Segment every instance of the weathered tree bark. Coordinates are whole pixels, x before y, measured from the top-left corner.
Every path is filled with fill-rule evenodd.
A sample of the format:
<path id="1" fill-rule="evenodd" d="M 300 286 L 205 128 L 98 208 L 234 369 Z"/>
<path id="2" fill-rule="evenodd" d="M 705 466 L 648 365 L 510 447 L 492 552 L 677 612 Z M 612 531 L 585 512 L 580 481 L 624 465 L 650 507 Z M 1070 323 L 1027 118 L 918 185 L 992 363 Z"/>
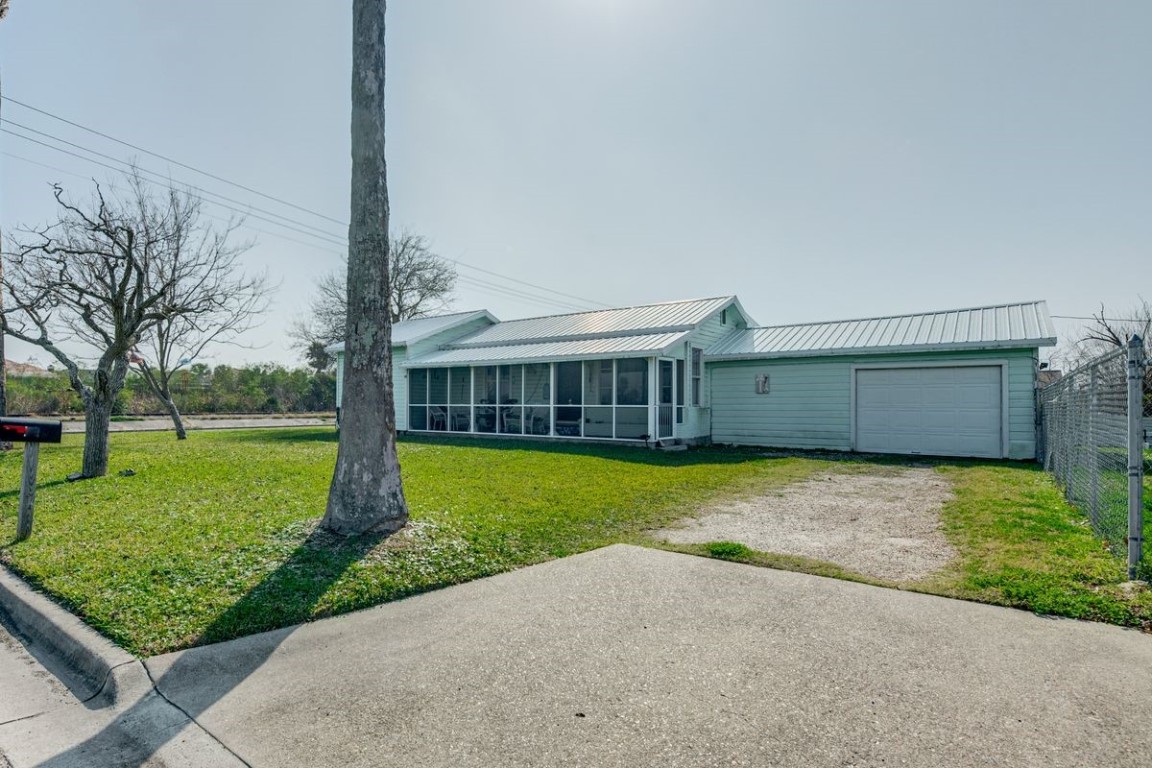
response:
<path id="1" fill-rule="evenodd" d="M 177 439 L 182 441 L 188 437 L 182 420 L 182 416 L 175 402 L 166 378 L 162 375 L 158 376 L 145 364 L 141 364 L 137 369 L 141 374 L 155 396 L 159 399 L 166 409 L 173 423 Z"/>
<path id="2" fill-rule="evenodd" d="M 407 509 L 402 487 L 397 451 L 393 405 L 388 259 L 388 204 L 385 155 L 385 0 L 354 0 L 351 144 L 352 152 L 351 215 L 349 232 L 348 305 L 343 417 L 338 454 L 323 527 L 346 536 L 372 532 L 391 533 L 407 523 Z"/>
<path id="3" fill-rule="evenodd" d="M 92 385 L 78 391 L 85 403 L 85 437 L 81 473 L 84 478 L 102 477 L 107 474 L 108 466 L 110 420 L 116 399 L 123 386 L 128 367 L 126 352 L 110 361 L 106 356 L 99 361 Z M 78 379 L 73 379 L 74 390 Z"/>
<path id="4" fill-rule="evenodd" d="M 187 437 L 186 429 L 182 420 L 182 416 L 174 402 L 169 395 L 165 403 L 168 409 L 169 415 L 173 422 L 177 440 L 185 440 Z"/>

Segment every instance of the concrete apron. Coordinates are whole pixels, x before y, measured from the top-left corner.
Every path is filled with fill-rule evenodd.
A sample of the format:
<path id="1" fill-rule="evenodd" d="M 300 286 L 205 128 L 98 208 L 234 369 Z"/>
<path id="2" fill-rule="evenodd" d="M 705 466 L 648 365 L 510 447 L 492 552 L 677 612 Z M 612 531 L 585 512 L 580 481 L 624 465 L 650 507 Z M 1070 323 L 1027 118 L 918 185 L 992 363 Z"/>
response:
<path id="1" fill-rule="evenodd" d="M 333 619 L 146 660 L 158 690 L 251 765 L 368 766 L 821 766 L 876 765 L 1148 766 L 1152 754 L 1152 637 L 1106 625 L 1044 618 L 1008 609 L 619 545 Z"/>
<path id="2" fill-rule="evenodd" d="M 6 718 L 0 724 L 0 766 L 43 766 L 49 768 L 146 765 L 150 766 L 232 768 L 243 763 L 155 690 L 142 662 L 112 643 L 0 565 L 0 622 L 20 640 L 31 659 L 17 657 L 9 650 L 0 677 L 19 688 L 22 700 L 6 702 Z M 37 663 L 64 684 L 73 696 L 52 695 L 32 665 Z"/>

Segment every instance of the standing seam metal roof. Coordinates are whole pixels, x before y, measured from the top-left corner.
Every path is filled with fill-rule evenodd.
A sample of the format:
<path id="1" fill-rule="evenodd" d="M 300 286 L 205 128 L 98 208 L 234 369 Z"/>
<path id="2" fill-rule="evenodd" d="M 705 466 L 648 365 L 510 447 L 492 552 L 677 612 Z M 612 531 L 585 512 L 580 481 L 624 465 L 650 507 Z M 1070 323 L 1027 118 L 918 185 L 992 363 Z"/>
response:
<path id="1" fill-rule="evenodd" d="M 477 318 L 486 317 L 493 323 L 497 323 L 498 319 L 486 310 L 475 310 L 470 311 L 414 318 L 393 323 L 391 341 L 393 346 L 404 346 L 424 339 Z M 342 352 L 346 348 L 343 341 L 325 348 L 329 352 Z"/>
<path id="2" fill-rule="evenodd" d="M 487 346 L 479 348 L 455 346 L 427 353 L 418 358 L 406 360 L 400 367 L 421 367 L 451 365 L 469 365 L 535 361 L 545 362 L 562 359 L 578 359 L 611 356 L 623 357 L 657 355 L 687 338 L 691 332 L 686 331 L 675 333 L 646 334 L 577 340 L 555 340 L 542 342 Z"/>
<path id="3" fill-rule="evenodd" d="M 783 356 L 857 351 L 870 352 L 893 350 L 903 351 L 948 348 L 979 348 L 1049 346 L 1055 345 L 1055 333 L 1045 301 L 1038 301 L 915 314 L 842 321 L 745 329 L 722 339 L 706 352 L 709 358 L 734 358 L 770 355 Z"/>
<path id="4" fill-rule="evenodd" d="M 528 344 L 549 340 L 578 340 L 619 336 L 633 336 L 663 332 L 675 332 L 689 330 L 723 308 L 736 301 L 735 295 L 705 299 L 691 300 L 506 321 L 481 330 L 465 339 L 452 343 L 452 348 L 483 347 L 516 344 Z"/>

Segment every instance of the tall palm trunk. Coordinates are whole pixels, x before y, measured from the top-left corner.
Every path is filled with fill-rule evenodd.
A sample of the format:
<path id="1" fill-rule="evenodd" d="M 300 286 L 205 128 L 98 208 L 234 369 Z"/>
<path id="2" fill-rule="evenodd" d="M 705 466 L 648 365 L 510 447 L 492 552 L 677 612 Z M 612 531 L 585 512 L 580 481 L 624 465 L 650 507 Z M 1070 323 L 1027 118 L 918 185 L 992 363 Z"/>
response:
<path id="1" fill-rule="evenodd" d="M 4 334 L 0 331 L 0 416 L 7 415 L 6 363 L 6 355 Z M 0 20 L 5 17 L 8 11 L 8 0 L 0 0 Z M 0 450 L 12 449 L 11 443 L 0 442 Z M 3 296 L 0 292 L 0 314 L 3 310 Z M 2 77 L 0 77 L 0 96 L 2 96 Z M 0 278 L 2 278 L 3 263 L 0 263 Z M 3 242 L 2 233 L 0 233 L 0 242 Z M 0 98 L 0 104 L 2 104 L 2 98 Z"/>
<path id="2" fill-rule="evenodd" d="M 389 213 L 385 156 L 385 0 L 354 0 L 351 143 L 352 157 L 351 214 L 347 281 L 348 303 L 343 412 L 338 455 L 323 526 L 338 533 L 353 535 L 370 531 L 388 533 L 403 527 L 408 520 L 396 448 L 392 382 L 391 323 L 389 311 L 388 228 Z"/>

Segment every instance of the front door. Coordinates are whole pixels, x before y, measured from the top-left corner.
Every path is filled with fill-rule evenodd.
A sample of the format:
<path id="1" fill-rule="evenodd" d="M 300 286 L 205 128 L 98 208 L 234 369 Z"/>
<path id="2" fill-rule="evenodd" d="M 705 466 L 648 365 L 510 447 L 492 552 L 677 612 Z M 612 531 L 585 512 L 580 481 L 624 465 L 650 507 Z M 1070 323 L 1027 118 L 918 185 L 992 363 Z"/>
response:
<path id="1" fill-rule="evenodd" d="M 658 390 L 657 413 L 657 436 L 661 439 L 673 437 L 674 393 L 674 361 L 661 359 L 658 363 Z"/>

